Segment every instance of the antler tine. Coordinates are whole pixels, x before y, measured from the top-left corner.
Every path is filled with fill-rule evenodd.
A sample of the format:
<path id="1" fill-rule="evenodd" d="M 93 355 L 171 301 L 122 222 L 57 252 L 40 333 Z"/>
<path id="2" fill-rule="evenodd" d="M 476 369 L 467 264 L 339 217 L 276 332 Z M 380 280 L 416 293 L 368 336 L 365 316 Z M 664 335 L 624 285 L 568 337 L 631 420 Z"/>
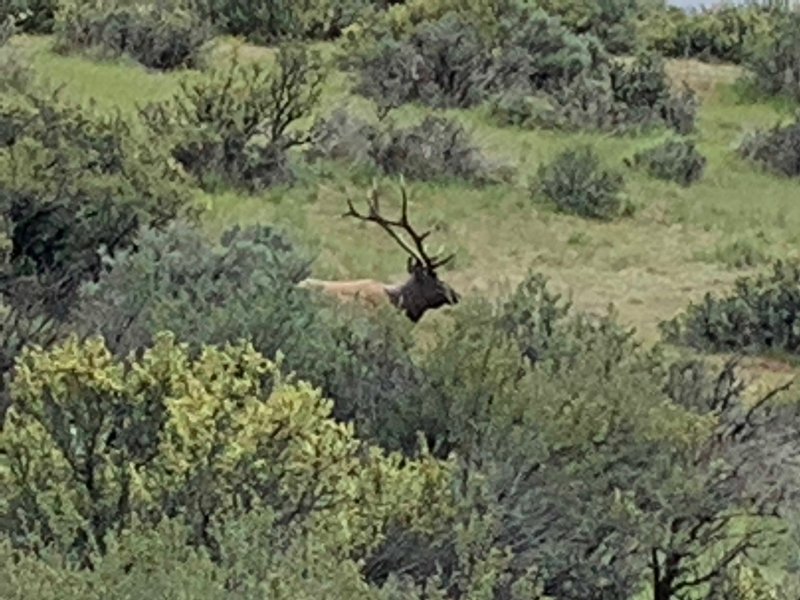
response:
<path id="1" fill-rule="evenodd" d="M 379 197 L 377 185 L 374 181 L 372 189 L 367 192 L 368 214 L 359 213 L 354 207 L 351 198 L 347 198 L 348 210 L 342 217 L 351 216 L 363 221 L 370 221 L 376 223 L 383 229 L 413 258 L 420 261 L 427 262 L 425 258 L 419 255 L 396 233 L 392 227 L 403 227 L 405 230 L 405 225 L 401 222 L 390 220 L 385 218 L 380 214 L 379 205 Z"/>

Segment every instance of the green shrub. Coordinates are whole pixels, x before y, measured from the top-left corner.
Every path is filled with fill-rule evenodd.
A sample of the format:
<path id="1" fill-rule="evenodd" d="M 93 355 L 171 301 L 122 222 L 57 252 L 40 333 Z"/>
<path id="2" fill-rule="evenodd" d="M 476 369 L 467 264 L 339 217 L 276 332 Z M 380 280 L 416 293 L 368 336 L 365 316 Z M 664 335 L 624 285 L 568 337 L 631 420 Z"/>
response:
<path id="1" fill-rule="evenodd" d="M 108 116 L 93 108 L 74 105 L 45 88 L 32 87 L 8 92 L 0 96 L 0 211 L 9 221 L 11 246 L 9 262 L 15 284 L 6 286 L 4 292 L 30 284 L 42 294 L 35 299 L 44 304 L 50 314 L 62 317 L 69 313 L 75 292 L 83 281 L 96 275 L 101 266 L 98 251 L 103 248 L 112 253 L 128 246 L 143 226 L 162 227 L 177 217 L 195 213 L 185 177 L 159 149 L 144 142 L 130 131 L 127 122 L 118 115 Z M 28 303 L 29 293 L 20 292 L 20 301 Z"/>
<path id="2" fill-rule="evenodd" d="M 208 190 L 219 183 L 240 187 L 253 191 L 292 181 L 294 176 L 287 151 L 308 141 L 308 129 L 297 129 L 298 120 L 308 116 L 318 103 L 325 75 L 325 69 L 318 52 L 296 45 L 281 46 L 274 68 L 258 63 L 241 64 L 236 57 L 230 65 L 214 69 L 201 77 L 181 80 L 180 89 L 170 100 L 145 106 L 140 112 L 143 122 L 160 144 L 169 147 L 174 158 Z"/>
<path id="3" fill-rule="evenodd" d="M 382 38 L 360 56 L 350 56 L 349 63 L 358 70 L 358 82 L 355 88 L 356 92 L 377 102 L 384 111 L 412 101 L 435 107 L 468 107 L 479 103 L 489 82 L 489 70 L 491 63 L 489 48 L 476 27 L 469 20 L 452 11 L 436 21 L 421 23 L 407 39 L 397 40 L 387 36 Z"/>
<path id="4" fill-rule="evenodd" d="M 782 17 L 782 11 L 769 6 L 765 3 L 749 3 L 745 5 L 724 5 L 715 9 L 688 12 L 676 7 L 652 11 L 640 22 L 639 33 L 645 46 L 668 57 L 679 58 L 695 58 L 705 61 L 719 61 L 740 63 L 746 60 L 751 44 L 768 35 Z"/>
<path id="5" fill-rule="evenodd" d="M 769 95 L 784 95 L 796 101 L 800 100 L 800 11 L 794 10 L 781 15 L 767 33 L 763 33 L 754 40 L 745 62 L 758 89 Z"/>
<path id="6" fill-rule="evenodd" d="M 264 358 L 247 342 L 221 347 L 202 346 L 195 352 L 169 334 L 161 334 L 139 355 L 117 360 L 98 337 L 80 342 L 73 336 L 48 351 L 32 348 L 22 354 L 12 386 L 13 402 L 0 435 L 3 533 L 21 550 L 52 544 L 70 564 L 82 567 L 95 549 L 104 555 L 108 533 L 120 532 L 137 521 L 154 527 L 165 518 L 176 518 L 188 527 L 188 544 L 204 549 L 216 561 L 223 560 L 219 527 L 233 520 L 261 513 L 274 517 L 275 534 L 283 534 L 283 540 L 262 536 L 262 543 L 315 540 L 340 560 L 359 559 L 380 543 L 393 523 L 410 523 L 417 532 L 439 528 L 450 511 L 450 464 L 428 456 L 403 460 L 357 438 L 352 428 L 331 418 L 332 404 L 310 385 L 283 377 L 279 364 Z"/>
<path id="7" fill-rule="evenodd" d="M 481 185 L 508 179 L 513 172 L 513 168 L 490 161 L 473 142 L 468 132 L 457 122 L 444 117 L 428 115 L 418 124 L 400 128 L 393 123 L 372 125 L 352 116 L 342 109 L 337 109 L 328 118 L 317 120 L 312 131 L 312 144 L 307 156 L 312 160 L 322 158 L 343 160 L 353 165 L 371 165 L 385 175 L 403 175 L 411 179 L 427 181 L 446 179 L 458 179 Z"/>
<path id="8" fill-rule="evenodd" d="M 58 12 L 55 29 L 58 48 L 62 51 L 87 48 L 99 51 L 102 55 L 115 57 L 125 54 L 149 68 L 164 70 L 198 66 L 201 49 L 211 38 L 211 29 L 204 23 L 184 0 L 161 0 L 151 3 L 144 3 L 139 0 L 92 0 L 88 3 L 84 0 L 65 2 Z"/>
<path id="9" fill-rule="evenodd" d="M 52 33 L 54 24 L 55 15 L 60 4 L 60 0 L 0 0 L 0 23 L 11 21 L 22 32 L 32 34 L 47 34 Z"/>
<path id="10" fill-rule="evenodd" d="M 496 95 L 490 102 L 490 114 L 496 123 L 527 128 L 537 127 L 566 130 L 596 130 L 625 133 L 664 125 L 683 135 L 694 130 L 697 107 L 696 95 L 689 88 L 678 93 L 670 87 L 663 61 L 651 55 L 642 55 L 631 63 L 613 62 L 579 74 L 548 91 L 531 93 L 523 87 L 511 87 Z"/>
<path id="11" fill-rule="evenodd" d="M 634 49 L 636 42 L 636 19 L 640 14 L 639 0 L 539 0 L 538 5 L 549 14 L 560 17 L 563 23 L 577 34 L 590 34 L 600 39 L 609 51 L 618 54 L 630 52 Z"/>
<path id="12" fill-rule="evenodd" d="M 788 262 L 776 261 L 771 272 L 737 279 L 732 293 L 721 297 L 707 294 L 701 303 L 691 305 L 681 314 L 660 325 L 667 341 L 685 344 L 703 351 L 715 352 L 730 351 L 755 353 L 770 350 L 797 353 L 800 349 L 800 266 Z"/>
<path id="13" fill-rule="evenodd" d="M 625 161 L 632 166 L 642 168 L 652 177 L 678 183 L 683 186 L 688 186 L 701 179 L 706 166 L 707 160 L 696 148 L 693 141 L 684 139 L 670 139 L 662 143 L 636 153 L 631 161 Z"/>
<path id="14" fill-rule="evenodd" d="M 325 40 L 339 36 L 344 29 L 357 21 L 362 14 L 374 3 L 370 0 L 273 0 L 266 2 L 259 0 L 193 0 L 198 13 L 216 25 L 218 29 L 232 35 L 243 36 L 252 42 L 260 44 L 270 44 L 286 40 L 315 39 Z"/>
<path id="15" fill-rule="evenodd" d="M 595 150 L 589 146 L 583 146 L 563 151 L 550 162 L 539 166 L 537 177 L 531 184 L 531 194 L 542 195 L 554 205 L 559 211 L 588 218 L 607 220 L 617 217 L 625 210 L 629 210 L 623 198 L 624 180 L 621 174 L 603 167 Z"/>
<path id="16" fill-rule="evenodd" d="M 777 124 L 769 130 L 758 130 L 745 137 L 739 147 L 738 152 L 741 156 L 758 164 L 770 171 L 789 177 L 800 177 L 800 113 L 798 113 L 793 122 L 787 125 Z"/>
<path id="17" fill-rule="evenodd" d="M 151 344 L 155 333 L 167 327 L 195 348 L 205 344 L 223 344 L 247 338 L 262 355 L 273 359 L 280 351 L 285 357 L 282 367 L 321 388 L 334 402 L 333 413 L 338 420 L 356 422 L 360 435 L 390 448 L 414 449 L 417 444 L 415 430 L 406 431 L 402 417 L 412 398 L 422 398 L 425 391 L 422 376 L 408 354 L 410 343 L 402 315 L 390 313 L 386 322 L 370 318 L 356 307 L 349 308 L 294 285 L 309 273 L 310 258 L 284 234 L 269 226 L 227 231 L 218 244 L 212 244 L 201 231 L 177 225 L 164 232 L 146 232 L 138 239 L 137 252 L 122 252 L 103 258 L 106 268 L 95 283 L 84 286 L 72 326 L 84 335 L 103 334 L 110 349 L 120 357 Z"/>

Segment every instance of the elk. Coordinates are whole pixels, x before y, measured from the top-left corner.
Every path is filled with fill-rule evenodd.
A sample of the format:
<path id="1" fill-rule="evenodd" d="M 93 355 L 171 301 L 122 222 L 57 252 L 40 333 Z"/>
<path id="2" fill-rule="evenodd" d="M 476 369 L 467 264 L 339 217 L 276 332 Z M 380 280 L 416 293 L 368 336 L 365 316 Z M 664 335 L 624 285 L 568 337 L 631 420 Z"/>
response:
<path id="1" fill-rule="evenodd" d="M 368 210 L 365 214 L 357 211 L 351 199 L 347 198 L 348 210 L 342 216 L 378 224 L 408 254 L 407 269 L 409 276 L 404 283 L 388 284 L 372 279 L 341 281 L 329 281 L 313 279 L 306 279 L 297 284 L 303 288 L 315 288 L 343 300 L 359 300 L 374 307 L 388 301 L 416 324 L 427 311 L 446 305 L 456 305 L 460 300 L 460 295 L 437 276 L 437 269 L 450 262 L 456 254 L 452 254 L 442 259 L 428 254 L 423 245 L 431 230 L 419 234 L 411 225 L 408 218 L 408 196 L 401 177 L 400 185 L 401 197 L 401 213 L 399 219 L 390 220 L 380 214 L 378 191 L 375 183 L 367 194 Z M 411 239 L 413 247 L 399 233 L 404 231 Z"/>

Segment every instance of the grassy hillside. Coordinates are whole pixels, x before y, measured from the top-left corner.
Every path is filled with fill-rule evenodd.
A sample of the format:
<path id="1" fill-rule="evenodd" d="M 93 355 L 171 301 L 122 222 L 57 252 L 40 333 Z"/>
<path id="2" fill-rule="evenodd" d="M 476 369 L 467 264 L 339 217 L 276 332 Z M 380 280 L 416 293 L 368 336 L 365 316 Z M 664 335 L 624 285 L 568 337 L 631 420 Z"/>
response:
<path id="1" fill-rule="evenodd" d="M 514 184 L 475 189 L 462 182 L 445 185 L 413 184 L 413 215 L 419 222 L 440 226 L 436 241 L 459 253 L 446 278 L 464 294 L 492 295 L 516 283 L 531 265 L 551 278 L 555 289 L 571 294 L 577 308 L 602 313 L 610 303 L 618 309 L 622 321 L 636 328 L 641 338 L 651 343 L 658 338 L 657 325 L 709 291 L 726 291 L 735 279 L 775 258 L 796 256 L 800 229 L 800 207 L 797 183 L 762 172 L 736 157 L 733 150 L 744 133 L 788 115 L 792 107 L 742 101 L 735 88 L 739 67 L 707 64 L 692 60 L 670 60 L 668 69 L 673 81 L 688 83 L 702 99 L 696 140 L 709 161 L 704 180 L 688 189 L 656 180 L 629 169 L 627 194 L 638 208 L 634 216 L 614 223 L 599 223 L 559 214 L 531 200 L 525 185 L 539 163 L 574 143 L 593 142 L 609 164 L 621 167 L 624 158 L 659 139 L 660 134 L 632 137 L 522 130 L 491 125 L 480 110 L 448 111 L 471 128 L 479 144 L 492 155 L 519 165 L 519 176 Z M 403 259 L 382 233 L 338 218 L 345 204 L 338 185 L 349 178 L 341 169 L 333 168 L 324 179 L 252 197 L 228 192 L 202 196 L 208 210 L 204 218 L 210 232 L 216 233 L 235 223 L 276 222 L 287 225 L 320 252 L 313 271 L 316 277 L 341 279 L 370 277 L 389 280 L 403 278 Z M 178 75 L 149 71 L 130 61 L 103 62 L 52 53 L 48 36 L 16 38 L 13 43 L 32 56 L 37 73 L 65 87 L 65 94 L 82 101 L 93 97 L 100 106 L 130 113 L 147 102 L 168 98 L 177 88 Z M 345 74 L 337 73 L 329 79 L 322 104 L 324 112 L 342 103 L 352 103 L 372 118 L 369 103 L 347 95 Z M 272 50 L 224 39 L 217 42 L 209 60 L 222 61 L 236 48 L 243 60 L 271 61 Z M 760 374 L 789 369 L 776 362 L 761 359 L 749 361 Z M 402 108 L 398 117 L 409 122 L 420 119 L 428 108 Z M 419 336 L 447 315 L 443 313 L 429 316 L 419 327 Z"/>

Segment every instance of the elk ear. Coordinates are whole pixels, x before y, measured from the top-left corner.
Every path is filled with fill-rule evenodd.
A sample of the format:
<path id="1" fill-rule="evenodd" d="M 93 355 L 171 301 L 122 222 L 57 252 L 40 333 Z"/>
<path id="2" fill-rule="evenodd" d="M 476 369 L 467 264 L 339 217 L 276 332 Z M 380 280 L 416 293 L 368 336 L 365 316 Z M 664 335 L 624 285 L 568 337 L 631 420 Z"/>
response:
<path id="1" fill-rule="evenodd" d="M 414 258 L 409 256 L 407 260 L 407 272 L 410 274 L 414 272 L 415 271 L 416 261 Z"/>

